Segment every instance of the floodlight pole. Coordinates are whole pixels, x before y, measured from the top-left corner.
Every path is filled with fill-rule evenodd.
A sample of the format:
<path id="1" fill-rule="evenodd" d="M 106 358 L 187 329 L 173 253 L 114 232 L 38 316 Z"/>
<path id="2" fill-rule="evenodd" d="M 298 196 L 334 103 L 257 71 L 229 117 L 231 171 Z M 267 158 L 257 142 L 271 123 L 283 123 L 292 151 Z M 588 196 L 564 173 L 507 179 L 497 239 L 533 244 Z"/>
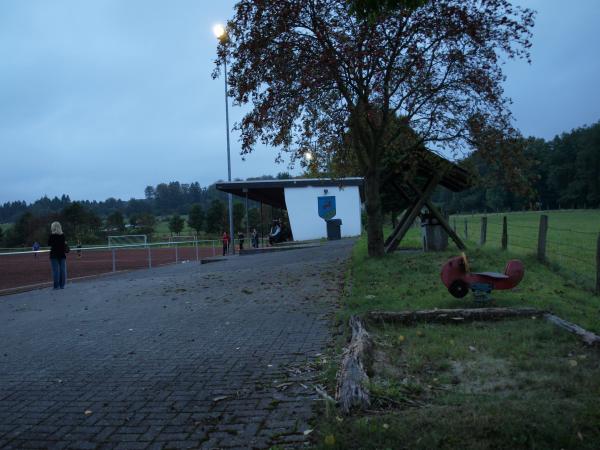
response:
<path id="1" fill-rule="evenodd" d="M 224 69 L 225 91 L 226 124 L 227 150 L 228 177 L 228 181 L 231 182 L 231 168 L 230 145 L 229 117 L 228 112 L 228 90 L 227 71 L 227 67 L 226 56 L 224 56 Z M 229 231 L 231 243 L 229 250 L 231 254 L 235 254 L 234 234 L 233 221 L 233 205 L 232 194 L 228 193 L 229 226 Z"/>

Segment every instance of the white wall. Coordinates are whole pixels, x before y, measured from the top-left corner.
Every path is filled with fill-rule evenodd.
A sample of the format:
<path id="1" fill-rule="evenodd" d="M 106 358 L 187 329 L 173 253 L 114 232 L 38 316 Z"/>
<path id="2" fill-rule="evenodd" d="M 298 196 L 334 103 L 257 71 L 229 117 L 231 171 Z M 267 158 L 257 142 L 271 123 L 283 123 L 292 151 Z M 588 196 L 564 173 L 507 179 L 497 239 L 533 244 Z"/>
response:
<path id="1" fill-rule="evenodd" d="M 318 215 L 318 196 L 336 196 L 336 214 L 334 218 L 342 220 L 341 231 L 342 237 L 357 236 L 361 234 L 361 204 L 358 186 L 349 186 L 341 188 L 337 186 L 327 186 L 313 187 L 302 187 L 285 188 L 284 192 L 287 209 L 294 240 L 299 241 L 326 238 L 327 234 L 326 222 Z"/>

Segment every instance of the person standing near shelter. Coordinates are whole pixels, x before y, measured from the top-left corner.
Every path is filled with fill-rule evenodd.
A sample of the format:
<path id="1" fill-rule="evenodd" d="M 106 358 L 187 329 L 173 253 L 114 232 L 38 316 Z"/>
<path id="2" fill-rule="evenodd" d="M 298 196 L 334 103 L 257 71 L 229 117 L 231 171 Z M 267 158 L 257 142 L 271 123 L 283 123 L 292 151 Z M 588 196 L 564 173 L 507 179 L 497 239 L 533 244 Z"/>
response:
<path id="1" fill-rule="evenodd" d="M 275 219 L 274 221 L 273 219 L 273 225 L 270 232 L 269 237 L 269 245 L 273 245 L 276 243 L 280 242 L 281 232 L 281 225 L 279 220 Z"/>
<path id="2" fill-rule="evenodd" d="M 253 248 L 257 248 L 259 247 L 259 243 L 258 234 L 256 228 L 253 228 L 252 234 L 251 236 L 252 246 Z"/>
<path id="3" fill-rule="evenodd" d="M 245 237 L 244 233 L 241 231 L 239 232 L 238 232 L 239 250 L 242 251 L 243 249 Z"/>
<path id="4" fill-rule="evenodd" d="M 51 224 L 51 233 L 48 240 L 48 245 L 50 248 L 50 259 L 53 276 L 53 289 L 64 289 L 66 281 L 66 254 L 69 250 L 60 223 L 56 221 Z"/>
<path id="5" fill-rule="evenodd" d="M 230 239 L 228 233 L 225 231 L 224 230 L 222 237 L 223 251 L 223 255 L 224 257 L 227 253 L 229 245 Z"/>
<path id="6" fill-rule="evenodd" d="M 38 252 L 40 249 L 40 245 L 38 241 L 36 240 L 33 244 L 32 249 L 34 253 L 34 259 L 38 260 Z"/>

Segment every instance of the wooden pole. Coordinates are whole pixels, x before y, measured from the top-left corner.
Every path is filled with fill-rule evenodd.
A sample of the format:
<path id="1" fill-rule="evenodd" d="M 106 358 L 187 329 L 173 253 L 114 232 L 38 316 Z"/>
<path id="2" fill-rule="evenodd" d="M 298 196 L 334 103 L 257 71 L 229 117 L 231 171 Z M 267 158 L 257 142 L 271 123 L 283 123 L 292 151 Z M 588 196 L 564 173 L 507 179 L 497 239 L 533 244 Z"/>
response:
<path id="1" fill-rule="evenodd" d="M 541 215 L 540 218 L 538 240 L 537 259 L 543 263 L 546 259 L 546 244 L 547 240 L 548 220 L 548 215 Z"/>
<path id="2" fill-rule="evenodd" d="M 386 248 L 390 245 L 399 231 L 404 225 L 407 219 L 411 209 L 411 207 L 414 202 L 402 188 L 392 179 L 391 183 L 398 193 L 402 196 L 409 206 L 404 211 L 399 221 L 390 235 L 386 239 L 384 243 L 384 248 Z"/>
<path id="3" fill-rule="evenodd" d="M 504 216 L 503 219 L 502 238 L 501 244 L 503 250 L 506 250 L 508 245 L 508 241 L 507 222 L 507 216 Z"/>
<path id="4" fill-rule="evenodd" d="M 466 217 L 464 220 L 464 233 L 465 241 L 468 240 L 468 221 Z"/>
<path id="5" fill-rule="evenodd" d="M 482 246 L 486 243 L 487 233 L 487 217 L 482 217 L 481 220 L 481 227 L 480 242 L 480 246 Z"/>
<path id="6" fill-rule="evenodd" d="M 598 234 L 597 243 L 596 266 L 597 266 L 596 281 L 596 294 L 600 296 L 600 233 Z"/>

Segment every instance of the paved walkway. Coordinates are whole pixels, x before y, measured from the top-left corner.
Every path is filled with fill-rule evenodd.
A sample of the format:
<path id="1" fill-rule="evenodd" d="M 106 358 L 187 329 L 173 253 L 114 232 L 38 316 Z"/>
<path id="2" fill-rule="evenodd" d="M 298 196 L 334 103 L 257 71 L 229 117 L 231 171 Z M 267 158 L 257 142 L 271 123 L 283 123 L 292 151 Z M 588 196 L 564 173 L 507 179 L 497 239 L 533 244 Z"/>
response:
<path id="1" fill-rule="evenodd" d="M 330 339 L 331 318 L 341 285 L 344 261 L 349 257 L 353 241 L 343 240 L 308 249 L 231 258 L 222 262 L 200 265 L 193 263 L 134 272 L 72 284 L 63 291 L 41 290 L 0 298 L 0 448 L 160 449 L 165 448 L 267 448 L 272 445 L 302 446 L 317 397 L 310 383 L 316 366 Z"/>

